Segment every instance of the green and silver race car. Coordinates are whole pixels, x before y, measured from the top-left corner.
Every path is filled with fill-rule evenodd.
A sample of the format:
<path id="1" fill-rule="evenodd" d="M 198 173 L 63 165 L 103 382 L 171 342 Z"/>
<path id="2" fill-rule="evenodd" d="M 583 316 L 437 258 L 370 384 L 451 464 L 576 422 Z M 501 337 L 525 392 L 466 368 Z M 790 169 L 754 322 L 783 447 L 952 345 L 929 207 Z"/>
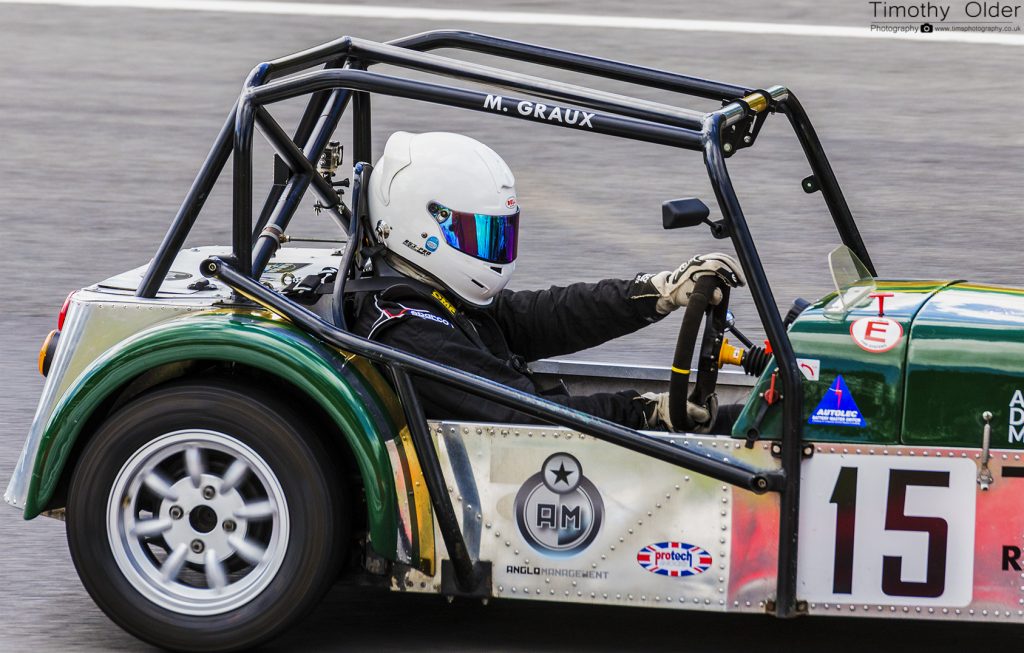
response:
<path id="1" fill-rule="evenodd" d="M 469 32 L 434 31 L 383 44 L 348 37 L 255 67 L 152 262 L 71 294 L 39 355 L 45 388 L 5 500 L 29 519 L 42 515 L 66 519 L 71 554 L 85 588 L 114 622 L 146 641 L 172 649 L 212 651 L 251 647 L 297 622 L 339 577 L 359 577 L 399 592 L 728 612 L 912 618 L 1024 623 L 1021 547 L 1024 519 L 1016 492 L 1024 483 L 1024 291 L 965 282 L 880 280 L 814 130 L 794 94 L 786 88 L 738 86 Z M 720 220 L 697 198 L 667 201 L 661 209 L 664 228 L 705 227 L 735 246 L 768 344 L 735 347 L 725 335 L 744 341 L 728 310 L 728 292 L 714 305 L 715 277 L 703 277 L 687 309 L 671 366 L 656 368 L 549 361 L 532 363 L 536 376 L 578 391 L 669 388 L 674 409 L 712 398 L 746 404 L 730 435 L 640 432 L 359 337 L 344 327 L 345 293 L 373 286 L 375 234 L 360 196 L 371 172 L 371 95 L 389 95 L 702 153 L 720 210 Z M 836 291 L 781 315 L 729 175 L 725 160 L 754 144 L 765 120 L 777 112 L 788 117 L 811 168 L 801 187 L 824 198 L 842 243 L 828 258 Z M 431 54 L 437 48 L 471 51 L 722 102 L 720 110 L 695 111 Z M 535 424 L 428 421 L 414 389 L 415 379 L 431 379 L 530 415 Z M 203 204 L 230 159 L 233 185 L 232 243 L 224 246 L 182 248 Z M 289 222 L 308 191 L 348 238 L 341 248 L 316 249 L 287 245 Z M 253 137 L 256 127 L 276 151 L 274 184 L 253 219 Z M 337 179 L 341 149 L 331 140 L 345 112 L 352 114 L 352 181 Z M 309 102 L 292 136 L 268 112 L 273 103 L 302 96 Z M 474 83 L 466 88 L 368 70 L 378 64 Z"/>

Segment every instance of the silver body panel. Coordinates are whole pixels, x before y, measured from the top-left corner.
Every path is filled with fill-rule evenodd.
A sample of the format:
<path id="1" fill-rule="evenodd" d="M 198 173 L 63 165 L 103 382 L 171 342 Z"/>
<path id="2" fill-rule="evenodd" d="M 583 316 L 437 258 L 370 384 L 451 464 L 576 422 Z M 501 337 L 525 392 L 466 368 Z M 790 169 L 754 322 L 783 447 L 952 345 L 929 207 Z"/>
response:
<path id="1" fill-rule="evenodd" d="M 52 364 L 21 455 L 4 495 L 5 502 L 18 509 L 24 509 L 34 465 L 49 418 L 65 393 L 86 369 L 106 352 L 131 336 L 158 323 L 192 312 L 236 304 L 231 290 L 212 282 L 205 290 L 195 290 L 187 287 L 203 278 L 199 272 L 199 263 L 210 255 L 229 255 L 230 247 L 202 247 L 181 250 L 158 296 L 152 299 L 138 298 L 134 293 L 147 266 L 138 267 L 78 291 L 71 301 Z M 325 266 L 337 264 L 337 255 L 332 249 L 284 249 L 272 262 L 262 281 L 280 289 L 285 285 L 280 270 L 296 266 L 295 272 L 309 270 L 315 273 Z"/>
<path id="2" fill-rule="evenodd" d="M 738 490 L 717 481 L 564 428 L 445 422 L 431 422 L 450 491 L 468 541 L 479 542 L 479 559 L 492 562 L 492 593 L 495 597 L 602 604 L 682 608 L 715 611 L 764 611 L 764 603 L 772 598 L 774 582 L 759 582 L 744 586 L 743 606 L 733 606 L 731 584 L 736 555 L 745 555 L 744 543 L 733 540 L 734 498 Z M 549 458 L 566 454 L 577 463 L 591 500 L 601 515 L 591 514 L 592 540 L 584 535 L 574 551 L 572 522 L 567 536 L 568 546 L 531 536 L 522 519 L 552 515 L 545 506 L 545 488 L 536 477 Z M 722 436 L 690 436 L 649 433 L 680 446 L 714 450 L 761 467 L 778 467 L 765 446 L 747 450 L 740 441 Z M 648 547 L 662 543 L 679 544 L 677 548 L 663 547 L 658 551 L 693 556 L 692 564 L 675 565 L 676 576 L 670 568 L 651 570 L 637 561 Z M 394 588 L 412 591 L 440 591 L 440 578 L 409 571 Z M 768 495 L 762 499 L 778 518 L 778 499 Z M 531 505 L 529 497 L 541 494 L 541 499 Z M 580 503 L 569 503 L 570 512 Z"/>
<path id="3" fill-rule="evenodd" d="M 492 596 L 501 598 L 735 612 L 764 612 L 774 599 L 778 544 L 779 502 L 777 494 L 756 495 L 572 431 L 545 427 L 449 422 L 431 422 L 449 489 L 473 552 L 492 565 Z M 987 491 L 976 482 L 981 470 L 978 450 L 892 446 L 817 445 L 802 469 L 799 598 L 807 600 L 807 613 L 837 616 L 874 616 L 1024 623 L 1024 572 L 1013 566 L 1024 567 L 1024 516 L 1019 509 L 1019 485 L 1024 486 L 1024 461 L 1020 452 L 994 451 L 988 465 L 995 480 Z M 602 517 L 594 539 L 573 551 L 543 549 L 520 519 L 537 474 L 548 459 L 569 453 L 600 497 Z M 837 538 L 836 471 L 857 468 L 863 481 L 856 491 L 856 555 L 852 558 L 853 586 L 837 600 L 821 600 L 834 589 L 833 569 Z M 711 563 L 694 574 L 674 576 L 655 573 L 639 557 L 649 545 L 665 542 L 694 545 L 707 552 Z M 714 450 L 761 468 L 778 468 L 767 442 L 745 450 L 742 441 L 725 437 L 652 434 L 681 446 Z M 392 585 L 396 591 L 441 592 L 440 574 L 431 577 L 418 572 L 404 572 Z M 893 474 L 909 472 L 937 475 L 946 480 L 933 487 L 911 484 L 902 499 L 893 500 Z M 944 550 L 938 573 L 943 579 L 935 593 L 920 589 L 922 581 L 937 571 L 925 569 L 934 546 Z M 882 561 L 887 557 L 901 560 L 896 579 L 910 589 L 884 589 Z M 887 523 L 889 512 L 945 524 L 931 536 L 918 525 Z"/>

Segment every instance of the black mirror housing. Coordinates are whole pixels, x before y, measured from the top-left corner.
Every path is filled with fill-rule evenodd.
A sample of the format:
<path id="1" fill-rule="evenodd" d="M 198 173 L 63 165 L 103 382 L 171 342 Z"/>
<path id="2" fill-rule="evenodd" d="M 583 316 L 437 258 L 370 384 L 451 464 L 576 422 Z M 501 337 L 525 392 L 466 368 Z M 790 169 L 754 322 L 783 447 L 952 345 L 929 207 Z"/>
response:
<path id="1" fill-rule="evenodd" d="M 696 226 L 704 223 L 708 220 L 710 213 L 709 207 L 699 198 L 683 198 L 665 201 L 662 206 L 663 228 L 668 229 L 673 229 Z"/>

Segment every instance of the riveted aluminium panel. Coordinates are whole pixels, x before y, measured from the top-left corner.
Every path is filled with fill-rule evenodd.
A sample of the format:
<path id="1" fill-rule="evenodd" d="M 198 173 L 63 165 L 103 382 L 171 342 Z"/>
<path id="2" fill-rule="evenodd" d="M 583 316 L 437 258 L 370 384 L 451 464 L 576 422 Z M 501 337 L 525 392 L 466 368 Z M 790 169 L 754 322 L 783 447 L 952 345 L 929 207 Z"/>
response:
<path id="1" fill-rule="evenodd" d="M 452 496 L 474 556 L 493 564 L 493 597 L 735 612 L 765 612 L 775 597 L 779 509 L 777 494 L 755 495 L 561 428 L 431 422 Z M 981 454 L 978 450 L 818 443 L 802 470 L 799 598 L 811 615 L 1024 622 L 1024 514 L 1019 509 L 1019 486 L 1024 487 L 1024 452 L 994 450 L 988 466 L 995 480 L 987 491 L 980 488 Z M 764 469 L 778 465 L 766 442 L 750 450 L 726 438 L 660 435 L 682 446 L 710 448 Z M 563 506 L 593 508 L 599 495 L 602 520 L 582 517 L 558 534 L 519 519 L 542 516 L 541 525 L 569 526 L 558 521 Z M 579 501 L 564 501 L 536 475 L 548 470 L 552 486 L 568 472 L 580 472 Z M 392 585 L 396 590 L 440 592 L 440 578 L 407 571 Z M 671 570 L 692 570 L 678 554 L 695 546 L 710 554 L 710 566 L 698 573 L 672 575 Z M 664 555 L 664 567 L 651 557 L 639 558 L 644 552 Z M 555 510 L 536 511 L 545 502 Z"/>
<path id="2" fill-rule="evenodd" d="M 431 422 L 452 499 L 472 557 L 492 563 L 492 594 L 496 597 L 571 602 L 725 611 L 729 609 L 730 581 L 734 553 L 748 550 L 733 543 L 733 509 L 736 494 L 755 496 L 709 478 L 565 429 L 544 427 Z M 767 452 L 742 450 L 742 444 L 727 437 L 660 436 L 677 444 L 775 464 Z M 440 591 L 439 578 L 404 570 L 392 587 L 410 591 Z M 755 597 L 752 610 L 764 610 L 765 588 L 774 589 L 774 568 L 770 580 L 748 588 L 745 596 Z M 768 500 L 777 519 L 777 498 Z"/>

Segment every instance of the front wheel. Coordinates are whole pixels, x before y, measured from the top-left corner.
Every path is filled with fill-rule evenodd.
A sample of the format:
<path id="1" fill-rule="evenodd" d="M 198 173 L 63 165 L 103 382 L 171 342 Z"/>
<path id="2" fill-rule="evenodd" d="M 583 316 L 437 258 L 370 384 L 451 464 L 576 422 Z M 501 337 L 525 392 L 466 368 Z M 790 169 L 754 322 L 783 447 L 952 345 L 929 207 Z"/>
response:
<path id="1" fill-rule="evenodd" d="M 156 645 L 179 650 L 218 651 L 250 647 L 278 633 L 306 613 L 330 586 L 348 539 L 344 489 L 312 429 L 282 401 L 241 386 L 213 382 L 175 384 L 144 395 L 117 411 L 99 428 L 86 447 L 72 477 L 67 508 L 68 541 L 74 563 L 86 589 L 105 613 L 127 631 Z"/>

